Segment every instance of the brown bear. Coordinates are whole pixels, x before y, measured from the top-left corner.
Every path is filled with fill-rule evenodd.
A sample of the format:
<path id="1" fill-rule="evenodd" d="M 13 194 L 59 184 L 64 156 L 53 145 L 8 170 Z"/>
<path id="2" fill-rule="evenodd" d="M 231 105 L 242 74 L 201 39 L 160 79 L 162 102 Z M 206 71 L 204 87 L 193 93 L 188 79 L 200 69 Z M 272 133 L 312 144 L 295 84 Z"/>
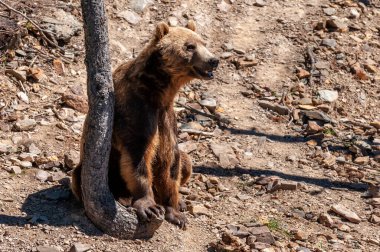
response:
<path id="1" fill-rule="evenodd" d="M 170 27 L 165 23 L 159 23 L 156 28 L 154 36 L 150 42 L 136 58 L 119 66 L 113 74 L 113 78 L 115 94 L 115 108 L 111 151 L 109 165 L 109 186 L 115 198 L 124 204 L 134 206 L 141 221 L 147 221 L 154 215 L 159 216 L 165 212 L 165 220 L 184 228 L 186 223 L 186 217 L 179 211 L 182 204 L 179 197 L 179 187 L 187 182 L 192 172 L 192 167 L 190 157 L 178 149 L 176 118 L 173 108 L 174 98 L 180 88 L 187 83 L 194 79 L 209 80 L 213 78 L 213 71 L 217 68 L 219 60 L 206 48 L 205 42 L 195 31 L 195 25 L 191 20 L 186 27 Z M 81 201 L 81 164 L 73 171 L 72 182 L 72 192 Z"/>

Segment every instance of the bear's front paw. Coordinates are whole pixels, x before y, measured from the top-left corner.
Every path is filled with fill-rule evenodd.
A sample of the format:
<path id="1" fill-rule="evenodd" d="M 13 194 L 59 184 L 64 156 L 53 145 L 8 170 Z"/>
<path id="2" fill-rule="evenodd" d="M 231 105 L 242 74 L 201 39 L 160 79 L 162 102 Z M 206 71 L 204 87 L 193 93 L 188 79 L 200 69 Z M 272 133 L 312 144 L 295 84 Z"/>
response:
<path id="1" fill-rule="evenodd" d="M 148 197 L 145 197 L 138 200 L 133 203 L 133 207 L 137 210 L 137 214 L 141 221 L 148 221 L 154 216 L 158 218 L 163 218 L 164 212 L 165 212 L 163 207 L 155 203 L 154 199 L 152 199 Z"/>
<path id="2" fill-rule="evenodd" d="M 171 207 L 166 207 L 165 210 L 166 210 L 165 215 L 165 219 L 169 222 L 178 226 L 182 229 L 186 230 L 187 219 L 183 213 L 181 213 L 177 210 Z"/>
<path id="3" fill-rule="evenodd" d="M 187 210 L 187 206 L 184 200 L 180 199 L 179 202 L 179 211 L 183 212 Z"/>

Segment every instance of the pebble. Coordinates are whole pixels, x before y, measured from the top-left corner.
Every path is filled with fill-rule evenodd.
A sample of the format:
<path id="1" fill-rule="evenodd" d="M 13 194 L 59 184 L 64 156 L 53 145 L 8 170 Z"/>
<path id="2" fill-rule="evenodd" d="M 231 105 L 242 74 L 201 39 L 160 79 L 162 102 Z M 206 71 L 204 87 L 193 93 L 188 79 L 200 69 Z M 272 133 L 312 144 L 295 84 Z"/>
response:
<path id="1" fill-rule="evenodd" d="M 334 8 L 324 8 L 323 11 L 326 15 L 331 16 L 335 14 L 336 13 L 336 9 Z"/>
<path id="2" fill-rule="evenodd" d="M 255 6 L 262 7 L 266 6 L 267 4 L 267 2 L 263 0 L 256 0 L 255 2 Z"/>
<path id="3" fill-rule="evenodd" d="M 294 238 L 294 239 L 302 241 L 304 241 L 308 239 L 309 235 L 305 232 L 301 230 L 297 230 L 293 232 Z"/>
<path id="4" fill-rule="evenodd" d="M 17 95 L 18 98 L 22 101 L 27 104 L 29 104 L 29 98 L 26 93 L 22 92 L 18 92 Z"/>
<path id="5" fill-rule="evenodd" d="M 353 8 L 350 9 L 350 13 L 349 17 L 355 19 L 359 18 L 360 16 L 360 14 L 357 9 Z"/>
<path id="6" fill-rule="evenodd" d="M 34 129 L 37 124 L 37 122 L 33 119 L 22 119 L 24 120 L 20 120 L 15 123 L 14 128 L 17 131 L 29 131 Z"/>
<path id="7" fill-rule="evenodd" d="M 168 18 L 168 22 L 169 26 L 174 27 L 178 26 L 178 19 L 175 17 L 172 16 Z"/>
<path id="8" fill-rule="evenodd" d="M 322 100 L 328 102 L 333 102 L 337 100 L 339 96 L 337 91 L 333 90 L 320 90 L 319 89 L 318 94 L 321 99 Z"/>
<path id="9" fill-rule="evenodd" d="M 195 216 L 202 215 L 210 216 L 211 214 L 210 215 L 209 210 L 203 205 L 200 204 L 196 205 L 190 205 L 188 210 L 190 213 L 191 214 Z"/>
<path id="10" fill-rule="evenodd" d="M 79 243 L 74 243 L 71 247 L 69 251 L 70 252 L 85 252 L 90 250 L 91 248 L 91 246 L 87 244 Z"/>
<path id="11" fill-rule="evenodd" d="M 252 235 L 256 237 L 256 244 L 257 242 L 267 244 L 274 244 L 275 242 L 274 238 L 271 233 L 268 227 L 264 226 L 260 226 L 258 227 L 253 227 L 249 229 L 249 231 Z"/>
<path id="12" fill-rule="evenodd" d="M 208 110 L 209 108 L 210 112 L 214 112 L 216 108 L 217 103 L 215 99 L 211 98 L 207 98 L 202 100 L 199 102 L 202 106 L 205 106 Z"/>
<path id="13" fill-rule="evenodd" d="M 36 248 L 38 252 L 60 252 L 57 248 L 48 246 L 39 246 Z"/>
<path id="14" fill-rule="evenodd" d="M 318 219 L 318 222 L 327 227 L 332 227 L 334 224 L 334 222 L 330 215 L 326 213 L 321 213 Z"/>
<path id="15" fill-rule="evenodd" d="M 137 13 L 133 11 L 126 10 L 117 14 L 117 17 L 125 19 L 127 22 L 133 25 L 135 25 L 139 23 L 142 19 Z"/>
<path id="16" fill-rule="evenodd" d="M 360 223 L 361 221 L 361 220 L 358 215 L 354 212 L 348 209 L 342 205 L 338 204 L 331 206 L 331 210 L 353 223 Z"/>
<path id="17" fill-rule="evenodd" d="M 137 12 L 143 12 L 147 6 L 153 3 L 153 0 L 132 0 L 134 1 L 130 1 L 130 4 L 133 10 Z"/>
<path id="18" fill-rule="evenodd" d="M 321 45 L 332 48 L 336 47 L 337 43 L 335 39 L 328 39 L 326 38 L 322 40 Z"/>
<path id="19" fill-rule="evenodd" d="M 21 168 L 18 166 L 9 166 L 11 167 L 7 167 L 6 170 L 11 173 L 16 174 L 21 174 L 22 172 Z"/>
<path id="20" fill-rule="evenodd" d="M 69 153 L 65 153 L 64 158 L 64 162 L 67 167 L 71 169 L 73 169 L 79 164 L 80 160 L 80 156 L 79 152 L 74 150 L 70 150 Z"/>
<path id="21" fill-rule="evenodd" d="M 231 9 L 231 5 L 227 3 L 223 0 L 218 4 L 217 5 L 218 9 L 223 12 L 229 12 Z"/>
<path id="22" fill-rule="evenodd" d="M 270 110 L 275 112 L 281 115 L 288 115 L 289 113 L 289 109 L 288 107 L 277 104 L 272 103 L 272 102 L 260 100 L 259 103 L 259 104 L 262 108 Z"/>
<path id="23" fill-rule="evenodd" d="M 48 181 L 47 180 L 50 174 L 47 172 L 43 170 L 38 170 L 36 173 L 35 178 L 42 182 Z"/>
<path id="24" fill-rule="evenodd" d="M 357 157 L 354 161 L 354 163 L 362 165 L 365 165 L 369 163 L 369 156 L 366 156 L 362 157 Z"/>

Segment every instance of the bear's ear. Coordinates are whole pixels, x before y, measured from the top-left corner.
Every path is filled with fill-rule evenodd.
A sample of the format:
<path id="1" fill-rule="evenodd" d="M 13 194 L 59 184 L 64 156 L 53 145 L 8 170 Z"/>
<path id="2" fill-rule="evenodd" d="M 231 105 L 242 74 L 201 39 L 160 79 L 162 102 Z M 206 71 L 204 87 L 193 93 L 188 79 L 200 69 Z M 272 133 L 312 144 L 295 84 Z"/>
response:
<path id="1" fill-rule="evenodd" d="M 157 25 L 156 29 L 155 34 L 156 39 L 159 40 L 163 38 L 167 33 L 168 35 L 169 30 L 169 26 L 165 22 L 161 22 Z"/>
<path id="2" fill-rule="evenodd" d="M 195 32 L 196 28 L 196 25 L 194 21 L 193 20 L 189 20 L 189 21 L 186 26 L 186 28 L 187 28 Z"/>

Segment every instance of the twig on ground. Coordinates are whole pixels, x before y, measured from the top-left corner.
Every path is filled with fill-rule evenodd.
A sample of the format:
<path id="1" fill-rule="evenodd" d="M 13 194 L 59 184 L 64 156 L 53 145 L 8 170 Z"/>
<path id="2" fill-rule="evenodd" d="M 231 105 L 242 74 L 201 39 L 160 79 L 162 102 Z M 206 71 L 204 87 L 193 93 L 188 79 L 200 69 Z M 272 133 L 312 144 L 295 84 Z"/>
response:
<path id="1" fill-rule="evenodd" d="M 49 45 L 59 49 L 62 51 L 64 50 L 59 46 L 59 45 L 52 41 L 45 35 L 45 31 L 35 22 L 30 18 L 21 12 L 13 8 L 7 4 L 0 0 L 0 4 L 7 8 L 7 9 L 16 13 L 20 15 L 26 19 L 38 29 L 41 34 L 43 40 L 47 42 Z"/>
<path id="2" fill-rule="evenodd" d="M 207 136 L 214 136 L 214 132 L 206 132 L 198 130 L 190 129 L 180 129 L 181 132 L 186 133 L 198 135 Z"/>
<path id="3" fill-rule="evenodd" d="M 310 66 L 310 70 L 309 83 L 310 86 L 313 85 L 313 73 L 315 70 L 315 64 L 316 62 L 315 57 L 313 51 L 313 47 L 309 46 L 307 48 L 307 54 Z"/>
<path id="4" fill-rule="evenodd" d="M 185 104 L 178 102 L 175 103 L 178 105 L 184 107 L 184 108 L 189 110 L 200 115 L 207 117 L 214 120 L 218 122 L 220 122 L 228 124 L 230 123 L 230 120 L 226 118 L 222 117 L 218 115 L 214 115 L 203 112 L 197 109 L 191 107 Z"/>

